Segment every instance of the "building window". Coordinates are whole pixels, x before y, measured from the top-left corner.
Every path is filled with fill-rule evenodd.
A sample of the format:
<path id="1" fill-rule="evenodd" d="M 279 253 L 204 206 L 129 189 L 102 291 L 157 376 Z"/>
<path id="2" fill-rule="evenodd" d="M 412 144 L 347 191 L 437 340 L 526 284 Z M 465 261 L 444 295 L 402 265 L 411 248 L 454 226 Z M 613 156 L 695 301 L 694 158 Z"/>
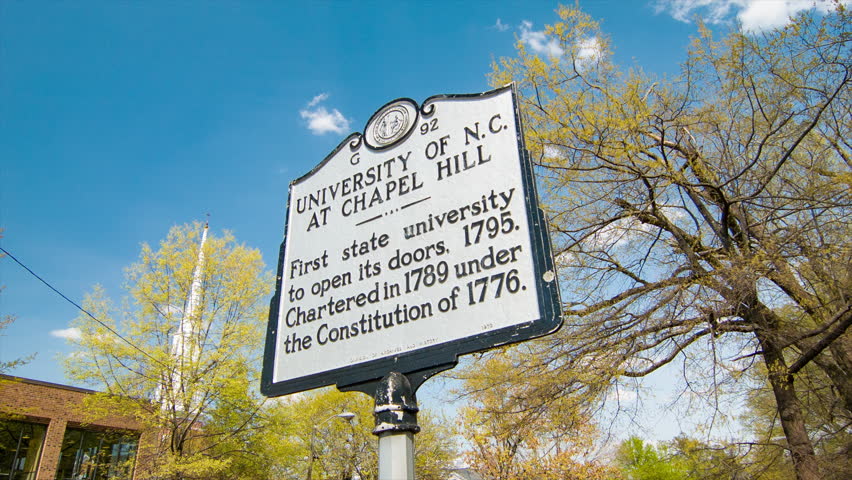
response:
<path id="1" fill-rule="evenodd" d="M 67 428 L 63 440 L 56 480 L 120 480 L 132 478 L 133 467 L 138 440 L 138 436 L 115 431 L 95 431 L 76 428 Z"/>
<path id="2" fill-rule="evenodd" d="M 47 425 L 12 420 L 0 419 L 0 480 L 31 480 L 35 479 Z"/>

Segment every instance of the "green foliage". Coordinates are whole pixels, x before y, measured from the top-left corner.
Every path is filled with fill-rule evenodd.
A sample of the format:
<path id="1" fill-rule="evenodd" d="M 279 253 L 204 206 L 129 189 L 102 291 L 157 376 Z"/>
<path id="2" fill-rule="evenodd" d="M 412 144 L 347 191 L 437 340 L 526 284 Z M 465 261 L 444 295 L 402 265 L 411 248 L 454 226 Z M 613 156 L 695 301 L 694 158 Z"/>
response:
<path id="1" fill-rule="evenodd" d="M 252 449 L 263 462 L 262 470 L 266 471 L 270 479 L 289 478 L 308 478 L 309 468 L 313 479 L 342 478 L 358 475 L 363 480 L 375 480 L 377 476 L 377 438 L 372 434 L 374 401 L 368 396 L 358 393 L 342 393 L 330 387 L 297 395 L 281 398 L 267 404 L 263 412 L 267 425 L 256 437 Z M 417 420 L 422 430 L 415 437 L 415 471 L 419 480 L 440 480 L 444 478 L 444 469 L 454 461 L 456 450 L 453 430 L 446 421 L 432 417 L 420 411 Z M 354 418 L 348 419 L 337 416 L 343 412 L 355 414 Z M 257 473 L 243 478 L 268 478 Z M 261 469 L 259 464 L 250 469 Z"/>
<path id="2" fill-rule="evenodd" d="M 497 480 L 517 480 L 535 478 L 540 480 L 591 479 L 611 478 L 616 471 L 589 458 L 589 452 L 594 449 L 595 429 L 590 420 L 588 406 L 582 400 L 583 396 L 564 395 L 554 390 L 553 385 L 545 376 L 525 377 L 524 370 L 515 368 L 518 358 L 532 358 L 539 344 L 527 343 L 515 347 L 495 350 L 481 361 L 453 373 L 464 382 L 459 391 L 467 400 L 467 406 L 460 410 L 462 434 L 467 443 L 466 459 L 473 469 L 487 478 Z M 528 401 L 526 394 L 533 389 L 551 400 L 545 407 Z"/>
<path id="3" fill-rule="evenodd" d="M 240 245 L 227 231 L 221 238 L 210 234 L 203 246 L 203 261 L 199 255 L 200 235 L 204 227 L 197 223 L 172 228 L 156 250 L 143 243 L 138 262 L 126 270 L 128 296 L 117 307 L 97 285 L 84 301 L 84 307 L 103 323 L 97 323 L 87 316 L 79 316 L 74 324 L 81 332 L 80 338 L 72 341 L 76 350 L 65 363 L 69 377 L 104 390 L 105 394 L 93 396 L 86 404 L 87 413 L 94 417 L 117 413 L 134 416 L 147 426 L 152 444 L 146 445 L 147 457 L 140 459 L 140 465 L 153 477 L 178 479 L 209 478 L 228 472 L 249 439 L 249 435 L 260 423 L 258 414 L 263 402 L 256 391 L 266 305 L 271 278 L 265 271 L 259 251 Z M 177 337 L 183 337 L 182 354 L 176 350 Z M 179 332 L 182 319 L 185 331 Z"/>
<path id="4" fill-rule="evenodd" d="M 827 377 L 824 371 L 810 364 L 799 373 L 797 381 L 807 429 L 812 435 L 815 450 L 825 479 L 838 480 L 852 477 L 852 457 L 848 454 L 852 446 L 852 416 L 838 403 L 833 384 Z M 751 373 L 760 387 L 749 392 L 746 403 L 747 409 L 743 414 L 742 422 L 755 439 L 746 459 L 752 464 L 750 470 L 756 478 L 779 479 L 792 479 L 792 461 L 785 441 L 776 403 L 770 386 L 765 380 L 767 374 L 762 364 Z"/>
<path id="5" fill-rule="evenodd" d="M 290 438 L 291 447 L 295 449 L 295 461 L 289 466 L 294 469 L 291 475 L 295 478 L 306 478 L 305 474 L 312 462 L 313 478 L 341 478 L 345 474 L 359 474 L 364 480 L 375 478 L 377 470 L 376 449 L 376 438 L 371 434 L 373 402 L 369 397 L 355 393 L 342 393 L 331 388 L 327 388 L 305 394 L 298 395 L 286 404 L 287 423 L 292 424 L 298 434 Z M 335 416 L 344 412 L 354 413 L 355 417 L 350 420 Z M 313 450 L 314 460 L 310 462 Z"/>
<path id="6" fill-rule="evenodd" d="M 625 472 L 629 480 L 684 480 L 688 478 L 686 470 L 682 463 L 671 457 L 666 447 L 662 446 L 658 448 L 646 443 L 638 437 L 633 436 L 622 442 L 617 451 L 616 460 Z"/>
<path id="7" fill-rule="evenodd" d="M 702 25 L 677 78 L 654 78 L 638 69 L 624 70 L 613 64 L 609 41 L 596 22 L 576 8 L 559 8 L 560 21 L 544 32 L 565 54 L 542 59 L 519 42 L 517 57 L 499 60 L 491 80 L 497 86 L 513 81 L 518 88 L 528 147 L 536 161 L 562 281 L 566 325 L 557 335 L 540 341 L 529 356 L 511 354 L 509 361 L 529 384 L 512 383 L 513 402 L 528 411 L 542 411 L 572 395 L 599 405 L 622 378 L 644 377 L 677 360 L 691 389 L 707 407 L 717 408 L 719 396 L 753 389 L 749 372 L 761 370 L 770 388 L 797 476 L 808 479 L 822 478 L 812 439 L 821 437 L 809 427 L 796 381 L 805 382 L 806 368 L 820 369 L 824 384 L 823 409 L 848 416 L 852 408 L 852 314 L 850 265 L 852 261 L 852 186 L 851 44 L 848 12 L 840 4 L 828 15 L 802 14 L 785 27 L 755 37 L 735 31 L 718 40 Z"/>
<path id="8" fill-rule="evenodd" d="M 139 261 L 126 270 L 128 296 L 117 308 L 98 286 L 85 298 L 84 307 L 102 321 L 103 325 L 82 316 L 74 322 L 82 334 L 74 343 L 77 349 L 67 362 L 68 375 L 106 391 L 88 400 L 85 413 L 93 418 L 119 413 L 134 416 L 147 426 L 147 444 L 139 452 L 149 454 L 140 458 L 141 478 L 247 480 L 269 480 L 285 478 L 306 478 L 310 467 L 313 478 L 345 478 L 357 474 L 364 480 L 376 479 L 376 438 L 371 434 L 373 400 L 362 394 L 345 394 L 328 389 L 264 402 L 257 393 L 260 357 L 271 277 L 265 271 L 258 251 L 238 244 L 229 232 L 220 238 L 209 234 L 199 257 L 201 223 L 174 227 L 156 250 L 143 244 Z M 421 413 L 418 420 L 423 430 L 416 438 L 418 479 L 443 479 L 443 470 L 455 457 L 453 431 L 442 421 Z M 350 423 L 334 416 L 345 410 L 357 415 Z M 183 337 L 183 355 L 177 355 L 177 337 Z M 182 318 L 187 331 L 179 331 Z"/>
<path id="9" fill-rule="evenodd" d="M 712 445 L 684 436 L 679 436 L 665 445 L 672 456 L 672 460 L 681 470 L 685 471 L 686 478 L 692 479 L 715 480 L 742 480 L 761 477 L 754 475 L 754 470 L 748 463 L 748 458 L 737 447 L 720 444 Z"/>
<path id="10" fill-rule="evenodd" d="M 753 476 L 738 454 L 730 447 L 709 445 L 700 441 L 684 436 L 677 437 L 670 442 L 663 443 L 655 447 L 636 436 L 632 436 L 620 444 L 617 450 L 615 460 L 628 480 L 742 480 L 754 478 L 773 478 L 767 477 Z"/>

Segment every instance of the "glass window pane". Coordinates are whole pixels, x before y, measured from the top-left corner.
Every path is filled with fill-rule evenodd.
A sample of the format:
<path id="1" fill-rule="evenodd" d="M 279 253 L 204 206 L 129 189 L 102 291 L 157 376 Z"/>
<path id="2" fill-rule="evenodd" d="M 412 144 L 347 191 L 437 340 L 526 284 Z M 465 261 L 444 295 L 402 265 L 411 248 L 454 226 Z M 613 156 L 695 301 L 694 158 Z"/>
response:
<path id="1" fill-rule="evenodd" d="M 135 452 L 137 443 L 137 439 L 133 436 L 122 434 L 104 434 L 101 453 L 99 461 L 99 467 L 97 475 L 97 480 L 115 480 L 129 478 L 132 476 L 133 463 L 135 460 Z"/>
<path id="2" fill-rule="evenodd" d="M 0 418 L 0 480 L 31 480 L 35 478 L 46 431 L 46 425 Z"/>
<path id="3" fill-rule="evenodd" d="M 66 432 L 58 470 L 56 480 L 122 480 L 131 478 L 134 464 L 138 437 L 120 432 L 96 431 L 68 428 Z"/>
<path id="4" fill-rule="evenodd" d="M 77 457 L 77 463 L 75 467 L 75 475 L 74 480 L 91 480 L 95 478 L 98 461 L 98 456 L 101 439 L 101 435 L 97 432 L 83 431 L 82 440 L 80 444 L 80 451 Z"/>
<path id="5" fill-rule="evenodd" d="M 66 428 L 62 444 L 60 455 L 60 459 L 57 470 L 56 480 L 74 480 L 74 474 L 83 434 L 82 429 Z"/>
<path id="6" fill-rule="evenodd" d="M 16 480 L 34 480 L 37 472 L 40 456 L 46 433 L 46 425 L 27 423 L 22 425 L 20 446 L 17 455 L 14 478 Z"/>
<path id="7" fill-rule="evenodd" d="M 0 424 L 0 480 L 8 480 L 11 476 L 12 468 L 16 455 L 18 440 L 17 429 L 13 422 L 3 420 Z"/>

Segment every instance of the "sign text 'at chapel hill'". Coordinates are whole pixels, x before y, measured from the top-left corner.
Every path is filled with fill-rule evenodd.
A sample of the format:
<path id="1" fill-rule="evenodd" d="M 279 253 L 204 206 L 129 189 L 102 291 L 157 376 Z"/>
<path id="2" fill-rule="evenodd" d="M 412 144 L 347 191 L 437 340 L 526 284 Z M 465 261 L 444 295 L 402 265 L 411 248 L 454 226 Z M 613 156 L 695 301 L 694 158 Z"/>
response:
<path id="1" fill-rule="evenodd" d="M 316 168 L 290 185 L 285 238 L 281 251 L 275 297 L 271 308 L 262 384 L 264 395 L 276 396 L 331 384 L 345 385 L 379 378 L 391 371 L 409 372 L 453 362 L 459 355 L 550 333 L 560 326 L 558 291 L 543 215 L 538 208 L 532 168 L 523 146 L 514 89 L 510 86 L 482 94 L 431 97 L 421 106 L 406 98 L 391 102 L 374 114 L 361 134 L 352 134 Z"/>

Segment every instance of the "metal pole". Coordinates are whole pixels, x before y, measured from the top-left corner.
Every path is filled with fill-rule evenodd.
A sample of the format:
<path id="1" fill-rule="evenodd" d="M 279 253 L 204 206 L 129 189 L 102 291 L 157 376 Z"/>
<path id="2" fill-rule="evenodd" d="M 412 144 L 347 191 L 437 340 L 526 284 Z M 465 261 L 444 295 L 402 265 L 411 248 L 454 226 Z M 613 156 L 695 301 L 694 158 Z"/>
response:
<path id="1" fill-rule="evenodd" d="M 351 422 L 355 415 L 356 414 L 346 411 L 333 415 L 318 423 L 311 427 L 311 431 L 309 449 L 310 447 L 310 456 L 306 479 L 311 480 L 313 479 L 312 473 L 314 462 L 318 457 L 315 446 L 316 433 L 319 427 L 331 420 L 335 418 L 341 418 Z"/>
<path id="2" fill-rule="evenodd" d="M 315 436 L 314 438 L 315 428 L 312 428 L 310 442 L 310 457 L 307 472 L 306 480 L 313 480 L 312 471 L 314 462 L 316 458 L 315 448 L 314 444 Z"/>
<path id="3" fill-rule="evenodd" d="M 416 398 L 407 377 L 399 372 L 391 372 L 378 383 L 375 396 L 375 409 L 374 413 L 376 424 L 373 434 L 378 435 L 378 480 L 414 480 L 414 434 L 418 433 L 421 428 L 417 425 L 416 414 L 418 410 Z"/>

